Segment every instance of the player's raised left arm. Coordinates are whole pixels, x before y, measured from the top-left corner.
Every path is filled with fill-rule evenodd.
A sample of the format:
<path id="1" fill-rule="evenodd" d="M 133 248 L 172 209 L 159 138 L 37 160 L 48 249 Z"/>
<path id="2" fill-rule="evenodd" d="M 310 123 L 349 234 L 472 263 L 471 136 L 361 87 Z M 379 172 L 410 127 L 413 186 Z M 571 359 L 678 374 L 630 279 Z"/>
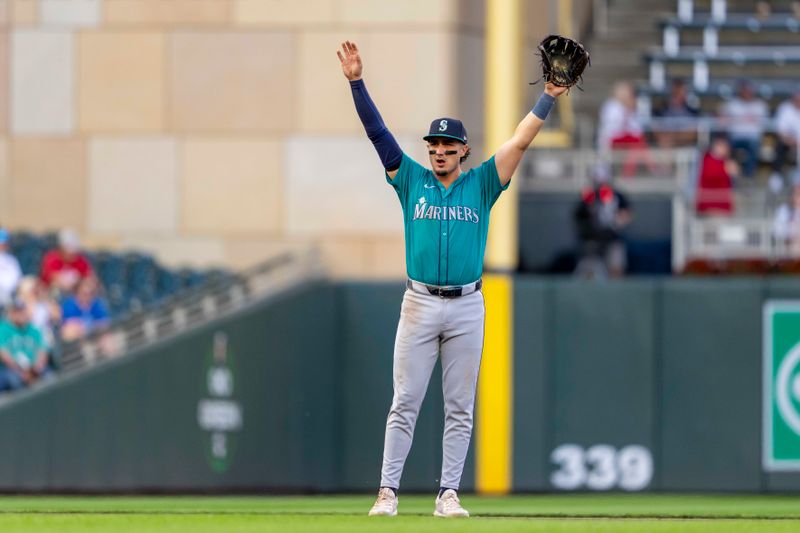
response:
<path id="1" fill-rule="evenodd" d="M 546 83 L 544 92 L 534 108 L 518 125 L 513 136 L 500 147 L 495 155 L 495 163 L 502 186 L 507 184 L 516 170 L 525 152 L 543 126 L 548 113 L 554 104 L 557 97 L 567 91 L 567 87 L 561 87 L 550 83 Z"/>

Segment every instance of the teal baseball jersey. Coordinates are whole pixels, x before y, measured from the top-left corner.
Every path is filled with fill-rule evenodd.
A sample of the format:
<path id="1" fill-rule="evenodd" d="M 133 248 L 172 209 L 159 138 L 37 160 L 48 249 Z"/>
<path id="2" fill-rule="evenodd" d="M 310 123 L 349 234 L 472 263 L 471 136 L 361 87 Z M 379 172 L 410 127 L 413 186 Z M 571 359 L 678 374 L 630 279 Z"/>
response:
<path id="1" fill-rule="evenodd" d="M 20 328 L 6 320 L 0 321 L 0 349 L 7 351 L 16 362 L 23 368 L 29 368 L 35 364 L 39 352 L 46 349 L 45 344 L 41 333 L 33 324 L 28 324 Z M 0 366 L 4 366 L 1 362 Z"/>
<path id="2" fill-rule="evenodd" d="M 481 276 L 489 223 L 489 212 L 501 193 L 508 185 L 501 185 L 493 156 L 478 167 L 463 173 L 446 190 L 430 169 L 424 167 L 404 154 L 401 164 L 393 180 L 387 175 L 387 180 L 396 191 L 402 207 L 404 218 L 407 274 L 412 279 L 426 284 L 443 286 L 462 285 L 477 281 Z"/>

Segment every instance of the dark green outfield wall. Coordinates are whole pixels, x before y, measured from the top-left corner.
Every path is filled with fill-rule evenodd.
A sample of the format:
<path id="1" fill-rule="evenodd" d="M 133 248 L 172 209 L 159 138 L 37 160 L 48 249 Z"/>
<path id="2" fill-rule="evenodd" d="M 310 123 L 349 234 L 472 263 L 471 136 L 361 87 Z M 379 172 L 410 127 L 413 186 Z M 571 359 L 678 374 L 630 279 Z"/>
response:
<path id="1" fill-rule="evenodd" d="M 735 490 L 800 490 L 800 473 L 766 474 L 761 467 L 762 411 L 762 308 L 765 301 L 800 299 L 800 280 L 782 279 L 677 279 L 599 284 L 562 280 L 518 279 L 515 286 L 515 385 L 514 488 L 518 490 L 553 490 L 552 475 L 562 468 L 553 462 L 551 453 L 561 445 L 576 445 L 586 451 L 596 445 L 609 445 L 618 452 L 631 444 L 649 449 L 653 462 L 653 476 L 646 489 L 678 491 Z M 585 455 L 582 467 L 588 477 L 597 466 Z M 578 489 L 591 489 L 585 482 Z"/>
<path id="2" fill-rule="evenodd" d="M 385 419 L 391 400 L 391 355 L 403 286 L 399 283 L 316 283 L 260 304 L 203 328 L 38 390 L 18 395 L 0 409 L 0 490 L 161 490 L 172 491 L 211 490 L 372 491 L 378 482 Z M 762 304 L 768 299 L 800 299 L 800 280 L 704 279 L 633 280 L 603 284 L 521 277 L 515 283 L 513 488 L 517 490 L 724 490 L 759 491 L 800 489 L 800 474 L 765 474 L 761 466 Z M 437 367 L 420 417 L 402 485 L 405 490 L 430 491 L 438 485 L 442 426 L 441 372 Z M 471 449 L 464 477 L 464 489 L 474 488 L 474 454 Z M 223 359 L 213 359 L 215 340 L 226 339 Z"/>
<path id="3" fill-rule="evenodd" d="M 333 393 L 338 384 L 337 333 L 335 322 L 336 289 L 328 285 L 317 285 L 291 294 L 141 352 L 132 357 L 110 363 L 14 402 L 0 411 L 0 490 L 72 489 L 87 490 L 160 488 L 165 490 L 218 489 L 268 486 L 301 489 L 312 484 L 322 490 L 337 489 L 339 397 Z M 198 426 L 198 402 L 208 397 L 207 372 L 215 332 L 227 332 L 229 365 L 235 375 L 232 399 L 242 408 L 242 428 L 226 435 L 229 463 L 225 472 L 214 471 L 208 458 L 211 435 Z"/>

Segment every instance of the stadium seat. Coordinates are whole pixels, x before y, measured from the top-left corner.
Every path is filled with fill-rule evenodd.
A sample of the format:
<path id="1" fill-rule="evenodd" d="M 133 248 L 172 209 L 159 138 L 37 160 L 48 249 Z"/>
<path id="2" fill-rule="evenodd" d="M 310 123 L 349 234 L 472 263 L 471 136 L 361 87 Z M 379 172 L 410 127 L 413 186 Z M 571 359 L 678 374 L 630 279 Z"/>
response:
<path id="1" fill-rule="evenodd" d="M 95 257 L 97 274 L 103 285 L 107 288 L 114 286 L 126 286 L 126 278 L 127 266 L 124 260 L 119 256 L 110 252 L 99 252 Z"/>
<path id="2" fill-rule="evenodd" d="M 20 263 L 20 267 L 25 275 L 38 275 L 40 271 L 42 258 L 47 249 L 44 241 L 38 236 L 32 233 L 20 232 L 13 232 L 10 239 L 11 247 L 11 251 L 17 258 Z"/>
<path id="3" fill-rule="evenodd" d="M 160 267 L 157 267 L 156 278 L 156 293 L 159 298 L 167 297 L 179 291 L 181 287 L 181 281 L 174 271 Z"/>
<path id="4" fill-rule="evenodd" d="M 190 288 L 199 285 L 205 281 L 205 274 L 198 270 L 190 268 L 183 268 L 176 272 L 182 288 Z"/>
<path id="5" fill-rule="evenodd" d="M 42 235 L 42 241 L 47 250 L 56 249 L 59 245 L 59 240 L 58 233 L 50 232 Z"/>
<path id="6" fill-rule="evenodd" d="M 126 264 L 127 278 L 127 287 L 128 291 L 132 296 L 135 305 L 146 305 L 154 302 L 157 298 L 157 290 L 156 286 L 157 278 L 157 273 L 155 261 L 152 256 L 136 253 L 129 253 L 124 256 L 124 260 Z"/>

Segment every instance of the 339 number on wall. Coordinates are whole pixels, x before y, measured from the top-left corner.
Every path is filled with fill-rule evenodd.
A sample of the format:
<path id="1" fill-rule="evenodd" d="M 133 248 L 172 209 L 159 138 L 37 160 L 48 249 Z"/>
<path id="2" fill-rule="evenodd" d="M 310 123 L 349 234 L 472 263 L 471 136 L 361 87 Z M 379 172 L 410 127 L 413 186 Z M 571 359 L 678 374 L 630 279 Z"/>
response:
<path id="1" fill-rule="evenodd" d="M 599 444 L 587 448 L 574 444 L 563 444 L 554 449 L 551 455 L 551 461 L 557 467 L 550 476 L 551 484 L 558 489 L 567 490 L 575 490 L 583 488 L 600 491 L 618 488 L 628 491 L 639 491 L 645 489 L 653 478 L 653 462 L 651 452 L 641 445 L 629 445 L 618 450 L 611 445 Z"/>

